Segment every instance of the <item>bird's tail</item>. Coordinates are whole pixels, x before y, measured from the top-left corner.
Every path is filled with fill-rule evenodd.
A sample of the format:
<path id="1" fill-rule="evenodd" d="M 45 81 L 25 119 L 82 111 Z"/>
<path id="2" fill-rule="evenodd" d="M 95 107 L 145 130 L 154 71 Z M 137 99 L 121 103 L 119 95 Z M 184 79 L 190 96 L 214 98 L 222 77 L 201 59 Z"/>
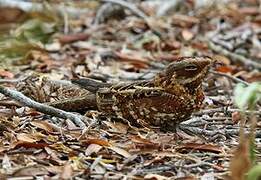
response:
<path id="1" fill-rule="evenodd" d="M 68 111 L 79 112 L 85 111 L 89 109 L 97 110 L 96 94 L 92 93 L 79 97 L 75 97 L 67 99 L 51 102 L 46 104 L 54 107 L 60 109 Z"/>

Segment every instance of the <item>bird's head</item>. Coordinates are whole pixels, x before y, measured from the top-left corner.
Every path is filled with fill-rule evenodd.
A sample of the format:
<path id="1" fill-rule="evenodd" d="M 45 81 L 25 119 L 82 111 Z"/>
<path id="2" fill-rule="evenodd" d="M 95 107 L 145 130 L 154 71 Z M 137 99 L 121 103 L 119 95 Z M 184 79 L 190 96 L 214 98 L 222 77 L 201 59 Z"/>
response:
<path id="1" fill-rule="evenodd" d="M 184 57 L 176 61 L 171 63 L 165 68 L 163 72 L 159 73 L 154 79 L 156 84 L 160 86 L 170 86 L 176 84 L 182 85 L 182 86 L 193 89 L 197 88 L 201 84 L 205 77 L 207 73 L 209 68 L 213 61 L 210 57 Z"/>

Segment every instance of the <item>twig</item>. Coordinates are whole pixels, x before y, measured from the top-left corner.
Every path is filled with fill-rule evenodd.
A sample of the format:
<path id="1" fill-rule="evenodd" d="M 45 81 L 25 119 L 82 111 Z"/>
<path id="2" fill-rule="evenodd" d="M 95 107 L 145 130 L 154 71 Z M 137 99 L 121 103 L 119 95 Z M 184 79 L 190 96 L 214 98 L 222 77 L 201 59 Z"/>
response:
<path id="1" fill-rule="evenodd" d="M 218 35 L 215 36 L 211 39 L 214 43 L 220 45 L 218 46 L 223 46 L 224 47 L 230 51 L 232 51 L 234 49 L 233 45 L 229 42 L 222 40 L 219 38 L 218 39 Z"/>
<path id="2" fill-rule="evenodd" d="M 7 83 L 12 83 L 13 84 L 18 83 L 26 79 L 28 77 L 19 77 L 21 78 L 13 79 L 0 79 L 0 84 Z"/>
<path id="3" fill-rule="evenodd" d="M 249 83 L 238 78 L 228 74 L 224 73 L 211 70 L 208 72 L 211 72 L 213 74 L 226 77 L 234 81 L 234 82 L 241 83 L 248 86 L 249 84 Z"/>
<path id="4" fill-rule="evenodd" d="M 171 11 L 171 10 L 173 11 L 183 2 L 180 0 L 171 0 L 167 1 L 159 2 L 161 3 L 156 13 L 157 16 L 160 17 L 167 15 L 167 13 Z"/>
<path id="5" fill-rule="evenodd" d="M 214 51 L 224 55 L 230 57 L 232 61 L 236 62 L 239 61 L 244 64 L 244 65 L 253 67 L 253 68 L 261 70 L 261 64 L 250 59 L 235 53 L 229 51 L 225 49 L 220 46 L 216 45 L 212 42 L 211 41 L 210 39 L 209 42 L 209 47 Z"/>
<path id="6" fill-rule="evenodd" d="M 197 116 L 206 114 L 210 114 L 220 112 L 229 112 L 231 113 L 236 112 L 240 112 L 240 109 L 235 109 L 227 108 L 229 109 L 223 108 L 222 107 L 220 108 L 208 109 L 202 110 L 198 112 L 195 112 L 194 115 L 198 115 Z M 243 112 L 247 114 L 261 115 L 261 112 L 259 111 L 253 111 L 247 110 Z"/>
<path id="7" fill-rule="evenodd" d="M 35 101 L 27 97 L 20 92 L 6 88 L 2 86 L 0 86 L 0 93 L 1 93 L 9 97 L 14 99 L 20 103 L 31 108 L 33 108 L 40 112 L 58 117 L 71 120 L 77 125 L 82 128 L 84 128 L 86 127 L 85 123 L 82 122 L 88 119 L 83 116 L 79 115 L 78 115 L 55 108 Z"/>
<path id="8" fill-rule="evenodd" d="M 145 14 L 139 9 L 134 5 L 128 2 L 121 0 L 101 0 L 104 2 L 112 3 L 117 4 L 124 7 L 129 9 L 131 11 L 136 15 L 139 17 L 144 18 L 142 19 L 146 19 L 149 17 Z"/>
<path id="9" fill-rule="evenodd" d="M 239 133 L 240 129 L 226 129 L 212 130 L 208 130 L 196 127 L 187 126 L 186 124 L 180 124 L 179 127 L 182 130 L 186 132 L 188 132 L 199 135 L 204 135 L 210 137 L 212 137 L 218 134 L 222 134 L 228 136 L 232 136 L 239 135 Z M 260 138 L 261 136 L 261 131 L 259 130 L 257 131 L 256 132 L 256 138 Z M 246 131 L 246 133 L 249 133 L 249 131 Z"/>

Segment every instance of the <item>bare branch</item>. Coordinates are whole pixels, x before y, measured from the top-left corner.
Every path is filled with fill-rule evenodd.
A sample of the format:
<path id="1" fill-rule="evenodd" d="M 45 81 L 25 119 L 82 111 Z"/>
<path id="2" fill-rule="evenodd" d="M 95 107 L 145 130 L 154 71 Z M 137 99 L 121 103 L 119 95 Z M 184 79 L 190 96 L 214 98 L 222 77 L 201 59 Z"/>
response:
<path id="1" fill-rule="evenodd" d="M 211 70 L 210 71 L 211 73 L 217 75 L 226 77 L 232 80 L 237 83 L 241 83 L 245 85 L 249 85 L 249 83 L 238 78 L 228 74 L 224 73 Z"/>
<path id="2" fill-rule="evenodd" d="M 24 105 L 37 110 L 38 111 L 46 114 L 55 116 L 60 118 L 72 120 L 75 124 L 82 128 L 85 128 L 86 126 L 84 122 L 82 121 L 87 121 L 87 118 L 83 116 L 79 115 L 76 115 L 70 112 L 68 112 L 52 107 L 45 104 L 42 104 L 31 99 L 27 97 L 23 94 L 20 92 L 6 88 L 2 86 L 0 86 L 0 93 L 1 93 L 15 100 Z"/>

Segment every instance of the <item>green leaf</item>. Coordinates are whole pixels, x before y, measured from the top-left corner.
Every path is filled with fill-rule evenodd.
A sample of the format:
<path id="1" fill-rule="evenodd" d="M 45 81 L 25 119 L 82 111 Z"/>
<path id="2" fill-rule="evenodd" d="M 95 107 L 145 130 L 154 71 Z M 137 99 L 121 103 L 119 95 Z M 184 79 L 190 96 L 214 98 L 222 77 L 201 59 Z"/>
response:
<path id="1" fill-rule="evenodd" d="M 234 100 L 236 105 L 243 111 L 249 108 L 249 109 L 253 110 L 257 102 L 260 100 L 261 96 L 261 83 L 255 82 L 256 83 L 252 83 L 248 86 L 244 86 L 243 84 L 239 84 L 235 87 L 234 94 Z"/>
<path id="2" fill-rule="evenodd" d="M 52 35 L 52 34 L 56 32 L 56 28 L 55 23 L 48 22 L 44 22 L 38 19 L 32 19 L 27 21 L 18 28 L 16 30 L 14 34 L 14 35 L 16 39 L 21 41 L 38 42 L 47 43 Z"/>
<path id="3" fill-rule="evenodd" d="M 261 177 L 261 165 L 259 165 L 261 164 L 257 165 L 251 168 L 247 174 L 247 180 L 259 180 Z"/>

